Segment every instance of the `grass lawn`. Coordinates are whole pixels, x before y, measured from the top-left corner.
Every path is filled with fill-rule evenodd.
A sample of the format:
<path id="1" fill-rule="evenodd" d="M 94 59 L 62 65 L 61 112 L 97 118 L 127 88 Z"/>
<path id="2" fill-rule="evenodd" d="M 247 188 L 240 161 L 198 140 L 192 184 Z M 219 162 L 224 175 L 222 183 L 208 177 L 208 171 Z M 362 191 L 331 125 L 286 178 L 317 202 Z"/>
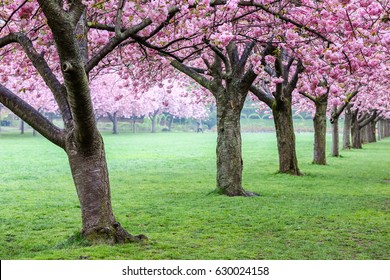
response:
<path id="1" fill-rule="evenodd" d="M 245 190 L 261 193 L 260 197 L 245 198 L 241 197 L 230 198 L 212 193 L 215 187 L 215 154 L 216 134 L 177 133 L 104 135 L 110 174 L 114 213 L 123 226 L 133 234 L 146 234 L 149 238 L 148 243 L 111 246 L 103 245 L 91 246 L 79 238 L 78 233 L 81 227 L 81 216 L 75 189 L 71 177 L 65 153 L 41 137 L 35 137 L 1 132 L 0 140 L 0 259 L 77 259 L 81 258 L 98 259 L 390 259 L 390 139 L 367 145 L 361 150 L 343 151 L 340 158 L 329 158 L 327 167 L 312 165 L 313 134 L 307 133 L 297 134 L 297 148 L 300 167 L 305 176 L 298 177 L 276 174 L 278 162 L 275 137 L 273 133 L 243 134 L 244 171 L 243 182 Z"/>

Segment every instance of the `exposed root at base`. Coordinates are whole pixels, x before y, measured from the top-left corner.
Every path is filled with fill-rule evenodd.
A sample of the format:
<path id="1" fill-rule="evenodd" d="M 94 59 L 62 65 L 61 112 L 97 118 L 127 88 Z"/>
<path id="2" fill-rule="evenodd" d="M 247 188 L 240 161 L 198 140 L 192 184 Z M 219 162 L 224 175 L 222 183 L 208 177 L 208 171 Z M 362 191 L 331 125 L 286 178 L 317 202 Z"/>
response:
<path id="1" fill-rule="evenodd" d="M 148 240 L 147 236 L 143 235 L 143 234 L 135 236 L 128 233 L 120 224 L 121 223 L 116 222 L 111 227 L 95 228 L 88 231 L 83 230 L 82 234 L 87 240 L 93 244 L 120 244 L 138 242 L 142 242 Z"/>

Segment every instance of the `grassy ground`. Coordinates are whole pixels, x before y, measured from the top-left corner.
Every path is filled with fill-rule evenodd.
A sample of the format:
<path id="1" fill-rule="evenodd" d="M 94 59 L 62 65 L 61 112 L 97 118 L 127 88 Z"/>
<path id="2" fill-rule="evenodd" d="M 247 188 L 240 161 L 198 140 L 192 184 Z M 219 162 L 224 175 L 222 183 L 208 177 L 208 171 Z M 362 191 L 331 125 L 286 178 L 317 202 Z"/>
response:
<path id="1" fill-rule="evenodd" d="M 81 228 L 80 209 L 65 154 L 40 136 L 10 134 L 2 132 L 0 138 L 0 259 L 77 259 L 81 258 L 98 259 L 390 259 L 390 223 L 389 219 L 390 201 L 390 139 L 373 144 L 365 145 L 363 150 L 344 151 L 341 158 L 330 158 L 327 166 L 312 166 L 312 134 L 307 133 L 297 134 L 298 154 L 301 169 L 306 176 L 298 177 L 277 174 L 277 153 L 274 133 L 243 134 L 244 170 L 244 189 L 260 193 L 261 197 L 241 198 L 229 198 L 211 193 L 215 186 L 215 153 L 216 135 L 212 133 L 198 134 L 194 133 L 136 134 L 104 135 L 111 178 L 112 196 L 114 211 L 118 220 L 133 234 L 146 234 L 150 239 L 148 243 L 111 246 L 89 246 L 79 238 L 77 232 Z"/>

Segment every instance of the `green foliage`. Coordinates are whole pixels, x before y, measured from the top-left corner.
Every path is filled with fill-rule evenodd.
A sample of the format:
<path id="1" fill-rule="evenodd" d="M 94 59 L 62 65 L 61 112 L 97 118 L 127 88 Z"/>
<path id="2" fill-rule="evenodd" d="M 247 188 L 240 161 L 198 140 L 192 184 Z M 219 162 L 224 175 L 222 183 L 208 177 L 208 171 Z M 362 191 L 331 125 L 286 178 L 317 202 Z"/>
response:
<path id="1" fill-rule="evenodd" d="M 0 133 L 0 259 L 389 259 L 390 243 L 389 231 L 390 179 L 390 139 L 364 146 L 363 150 L 343 151 L 340 158 L 328 158 L 328 166 L 312 165 L 313 134 L 297 133 L 297 149 L 300 167 L 306 176 L 294 177 L 277 173 L 278 163 L 275 135 L 271 133 L 243 133 L 244 172 L 243 176 L 244 188 L 248 191 L 259 193 L 259 197 L 228 197 L 215 194 L 215 151 L 216 135 L 212 133 L 126 134 L 112 135 L 108 132 L 104 135 L 110 174 L 114 212 L 119 222 L 133 234 L 146 234 L 150 241 L 144 244 L 106 245 L 89 246 L 77 232 L 81 227 L 81 215 L 76 193 L 70 174 L 65 153 L 41 137 Z"/>

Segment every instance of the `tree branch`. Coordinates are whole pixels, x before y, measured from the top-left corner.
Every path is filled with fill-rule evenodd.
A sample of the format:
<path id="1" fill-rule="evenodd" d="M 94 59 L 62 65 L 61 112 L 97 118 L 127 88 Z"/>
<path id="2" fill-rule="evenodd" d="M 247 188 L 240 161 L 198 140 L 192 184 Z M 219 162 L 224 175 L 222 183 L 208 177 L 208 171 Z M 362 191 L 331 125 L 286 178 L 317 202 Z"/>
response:
<path id="1" fill-rule="evenodd" d="M 315 103 L 316 102 L 316 98 L 305 92 L 299 91 L 299 95 L 300 94 L 305 97 L 309 99 L 313 102 Z"/>
<path id="2" fill-rule="evenodd" d="M 58 80 L 42 55 L 37 53 L 31 41 L 25 34 L 21 33 L 12 33 L 0 39 L 0 48 L 12 43 L 17 43 L 21 45 L 24 51 L 46 84 L 50 89 L 53 94 L 61 112 L 65 125 L 66 126 L 71 122 L 72 118 L 66 96 L 66 92 L 62 84 Z"/>
<path id="3" fill-rule="evenodd" d="M 252 85 L 249 90 L 255 95 L 258 99 L 266 104 L 272 109 L 275 98 L 274 97 L 267 94 L 265 90 L 259 87 Z"/>
<path id="4" fill-rule="evenodd" d="M 181 72 L 185 74 L 193 79 L 201 85 L 212 92 L 215 90 L 215 86 L 213 82 L 207 79 L 201 75 L 200 74 L 184 64 L 176 60 L 171 61 L 171 65 Z"/>
<path id="5" fill-rule="evenodd" d="M 0 103 L 4 104 L 8 108 L 37 131 L 46 138 L 53 143 L 61 148 L 65 149 L 64 131 L 57 127 L 44 117 L 35 109 L 4 86 L 0 84 Z"/>
<path id="6" fill-rule="evenodd" d="M 85 71 L 88 73 L 95 67 L 99 64 L 99 62 L 115 49 L 118 46 L 122 43 L 127 39 L 133 36 L 138 32 L 146 27 L 152 23 L 150 19 L 145 19 L 147 20 L 144 20 L 140 23 L 128 29 L 124 30 L 121 29 L 121 33 L 122 32 L 120 37 L 115 37 L 111 38 L 109 42 L 94 55 L 92 57 L 88 62 L 85 67 Z M 92 24 L 88 24 L 89 27 Z M 106 27 L 109 28 L 109 26 Z"/>

